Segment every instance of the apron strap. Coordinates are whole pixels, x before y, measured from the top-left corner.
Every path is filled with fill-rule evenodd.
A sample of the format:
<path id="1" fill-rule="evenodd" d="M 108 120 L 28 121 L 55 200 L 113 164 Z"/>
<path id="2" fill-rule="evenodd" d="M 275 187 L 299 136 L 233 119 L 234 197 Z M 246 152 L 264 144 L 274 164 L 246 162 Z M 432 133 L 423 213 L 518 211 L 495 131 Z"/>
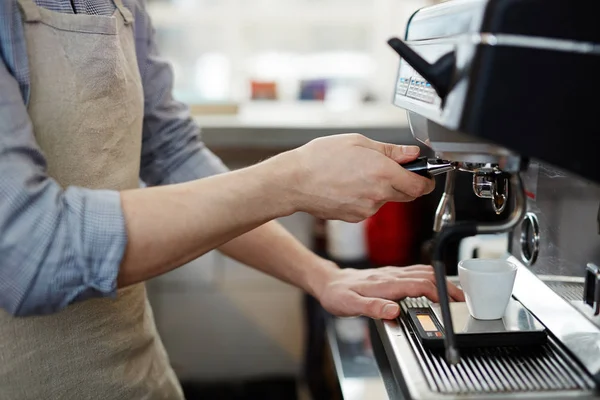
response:
<path id="1" fill-rule="evenodd" d="M 40 12 L 38 7 L 33 0 L 17 0 L 20 7 L 23 15 L 26 22 L 37 22 L 41 20 Z"/>
<path id="2" fill-rule="evenodd" d="M 127 25 L 131 24 L 134 20 L 132 13 L 123 5 L 122 0 L 113 0 L 116 7 L 118 9 L 124 20 L 126 25 Z M 30 0 L 28 1 L 32 1 L 34 0 Z"/>

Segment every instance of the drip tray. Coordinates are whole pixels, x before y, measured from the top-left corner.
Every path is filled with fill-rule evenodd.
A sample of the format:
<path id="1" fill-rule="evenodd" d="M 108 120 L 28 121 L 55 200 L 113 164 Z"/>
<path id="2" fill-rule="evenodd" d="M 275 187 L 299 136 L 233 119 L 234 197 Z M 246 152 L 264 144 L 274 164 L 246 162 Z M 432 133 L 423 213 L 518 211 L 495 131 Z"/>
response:
<path id="1" fill-rule="evenodd" d="M 409 323 L 402 319 L 401 324 L 408 333 L 407 338 L 417 358 L 431 392 L 442 394 L 465 394 L 537 392 L 591 391 L 595 386 L 591 377 L 578 366 L 558 345 L 550 336 L 544 345 L 528 346 L 510 346 L 461 349 L 461 362 L 457 365 L 450 365 L 446 362 L 442 351 L 424 348 Z M 423 308 L 431 306 L 429 300 L 422 299 L 407 299 L 401 302 L 404 314 L 408 316 L 408 310 L 412 308 Z"/>

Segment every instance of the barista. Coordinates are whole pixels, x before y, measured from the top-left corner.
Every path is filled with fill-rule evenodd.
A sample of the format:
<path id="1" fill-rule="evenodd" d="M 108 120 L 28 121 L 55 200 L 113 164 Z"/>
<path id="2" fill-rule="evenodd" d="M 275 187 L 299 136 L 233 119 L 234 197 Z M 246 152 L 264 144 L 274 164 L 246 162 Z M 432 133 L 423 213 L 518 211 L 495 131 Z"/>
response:
<path id="1" fill-rule="evenodd" d="M 170 67 L 158 56 L 149 19 L 141 0 L 10 0 L 0 2 L 0 308 L 0 399 L 180 399 L 183 395 L 156 331 L 143 282 L 178 267 L 215 248 L 233 258 L 301 288 L 316 297 L 328 311 L 340 315 L 365 315 L 375 318 L 394 318 L 400 311 L 394 300 L 407 296 L 437 297 L 430 267 L 388 268 L 375 271 L 343 270 L 310 252 L 272 219 L 302 211 L 327 219 L 358 221 L 370 216 L 386 201 L 410 201 L 433 190 L 433 182 L 408 172 L 397 164 L 415 159 L 419 148 L 378 143 L 356 134 L 323 138 L 249 168 L 231 172 L 200 142 L 198 129 L 183 106 L 171 97 L 172 77 Z M 139 177 L 152 187 L 139 189 Z M 453 297 L 460 298 L 462 292 L 451 286 Z"/>

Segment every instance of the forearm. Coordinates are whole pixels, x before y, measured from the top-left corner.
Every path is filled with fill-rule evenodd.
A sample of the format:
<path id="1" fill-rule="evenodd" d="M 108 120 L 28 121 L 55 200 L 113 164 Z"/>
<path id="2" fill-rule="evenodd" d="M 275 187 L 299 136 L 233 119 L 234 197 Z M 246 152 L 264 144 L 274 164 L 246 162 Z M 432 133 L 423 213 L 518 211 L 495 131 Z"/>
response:
<path id="1" fill-rule="evenodd" d="M 272 221 L 230 241 L 218 248 L 225 254 L 251 267 L 298 287 L 314 296 L 320 291 L 320 287 L 325 283 L 328 275 L 333 271 L 337 270 L 337 266 L 333 263 L 318 256 L 307 248 L 277 222 Z"/>
<path id="2" fill-rule="evenodd" d="M 264 163 L 237 171 L 183 184 L 134 190 L 122 192 L 121 198 L 128 238 L 126 252 L 120 267 L 118 282 L 121 287 L 143 281 L 167 272 L 186 263 L 219 246 L 273 219 L 293 212 L 284 195 L 279 192 L 280 170 Z"/>

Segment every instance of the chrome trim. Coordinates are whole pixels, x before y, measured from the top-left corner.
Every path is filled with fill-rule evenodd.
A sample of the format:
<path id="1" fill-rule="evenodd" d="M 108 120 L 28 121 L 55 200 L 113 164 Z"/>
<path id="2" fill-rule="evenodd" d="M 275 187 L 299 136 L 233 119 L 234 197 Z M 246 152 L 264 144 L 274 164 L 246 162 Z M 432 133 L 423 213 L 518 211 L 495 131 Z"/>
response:
<path id="1" fill-rule="evenodd" d="M 502 213 L 506 207 L 508 196 L 508 187 L 507 180 L 501 175 L 496 174 L 493 172 L 474 172 L 472 184 L 473 190 L 477 197 L 492 200 L 492 205 L 494 210 L 498 215 Z M 497 189 L 499 185 L 501 189 Z"/>
<path id="2" fill-rule="evenodd" d="M 396 375 L 402 377 L 403 383 L 406 387 L 412 400 L 452 400 L 456 399 L 483 400 L 487 399 L 502 400 L 527 399 L 567 399 L 571 398 L 584 399 L 598 399 L 597 394 L 591 391 L 583 390 L 578 391 L 532 392 L 515 393 L 511 392 L 493 393 L 447 394 L 431 390 L 431 387 L 436 387 L 435 380 L 427 371 L 421 363 L 420 359 L 413 350 L 419 346 L 413 346 L 415 339 L 409 333 L 404 321 L 396 319 L 392 321 L 374 320 L 379 337 L 382 341 L 390 366 Z"/>
<path id="3" fill-rule="evenodd" d="M 539 49 L 570 52 L 589 54 L 600 54 L 600 44 L 591 42 L 586 42 L 563 39 L 520 35 L 484 33 L 467 33 L 459 35 L 442 38 L 406 41 L 408 45 L 416 46 L 423 45 L 439 45 L 446 44 L 450 45 L 465 44 L 495 46 L 502 46 Z"/>
<path id="4" fill-rule="evenodd" d="M 568 276 L 546 275 L 543 275 L 537 274 L 539 275 L 535 275 L 540 279 L 545 282 L 554 282 L 575 283 L 584 284 L 584 278 L 580 277 Z"/>
<path id="5" fill-rule="evenodd" d="M 436 232 L 440 232 L 444 226 L 454 223 L 455 219 L 455 209 L 454 196 L 455 180 L 457 172 L 453 170 L 446 174 L 445 189 L 435 213 L 433 231 Z"/>
<path id="6" fill-rule="evenodd" d="M 428 381 L 418 360 L 409 342 L 409 335 L 402 326 L 403 322 L 397 319 L 392 321 L 384 320 L 375 320 L 375 325 L 382 342 L 391 367 L 396 373 L 400 373 L 407 388 L 413 400 L 428 399 L 443 399 L 448 397 L 435 392 L 431 391 Z"/>
<path id="7" fill-rule="evenodd" d="M 549 331 L 562 343 L 590 374 L 598 381 L 600 380 L 600 328 L 587 318 L 577 306 L 563 299 L 560 295 L 556 293 L 514 256 L 509 256 L 508 260 L 519 266 L 512 295 L 517 299 L 544 324 Z"/>
<path id="8" fill-rule="evenodd" d="M 526 212 L 526 197 L 522 181 L 519 174 L 515 174 L 510 176 L 511 190 L 514 194 L 515 203 L 511 215 L 503 222 L 495 224 L 485 224 L 477 225 L 477 232 L 481 234 L 488 234 L 508 232 L 515 228 L 522 220 Z"/>
<path id="9" fill-rule="evenodd" d="M 512 47 L 529 48 L 558 51 L 600 55 L 600 44 L 593 43 L 553 38 L 527 36 L 521 35 L 501 34 L 482 33 L 473 35 L 471 39 L 474 44 L 480 44 L 492 46 L 505 46 Z"/>
<path id="10" fill-rule="evenodd" d="M 455 163 L 445 160 L 437 158 L 433 159 L 427 159 L 427 172 L 432 176 L 434 176 L 446 173 L 452 173 L 456 168 Z"/>

